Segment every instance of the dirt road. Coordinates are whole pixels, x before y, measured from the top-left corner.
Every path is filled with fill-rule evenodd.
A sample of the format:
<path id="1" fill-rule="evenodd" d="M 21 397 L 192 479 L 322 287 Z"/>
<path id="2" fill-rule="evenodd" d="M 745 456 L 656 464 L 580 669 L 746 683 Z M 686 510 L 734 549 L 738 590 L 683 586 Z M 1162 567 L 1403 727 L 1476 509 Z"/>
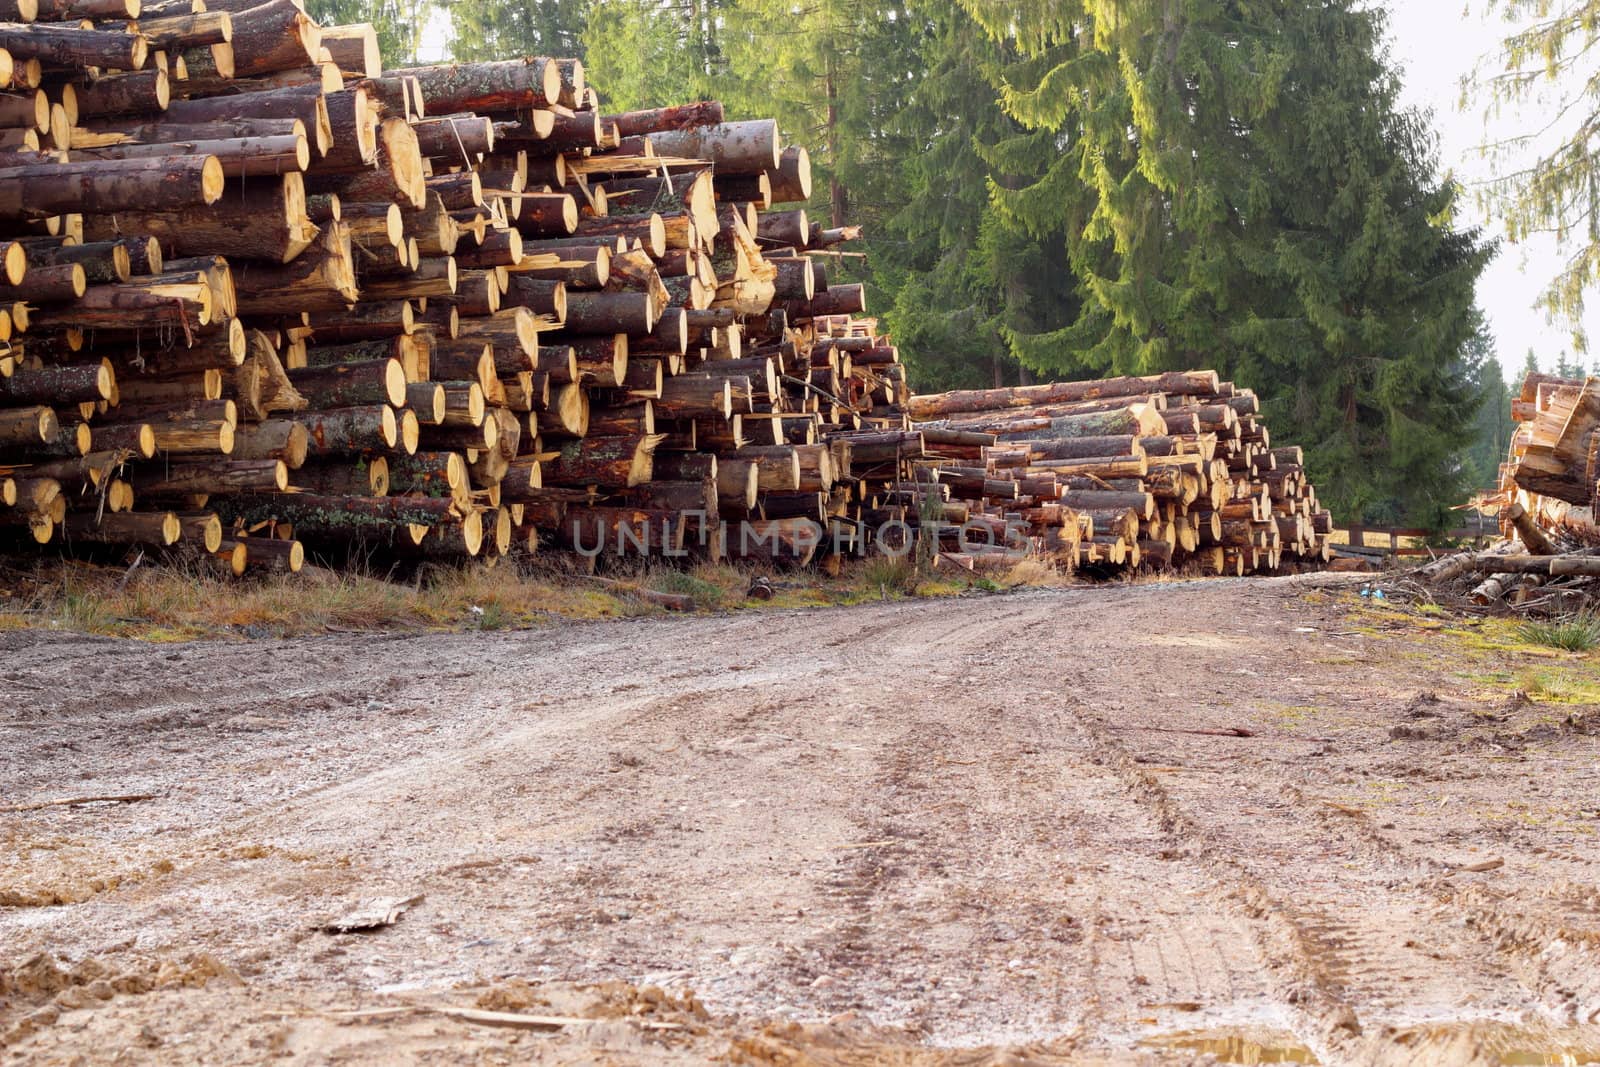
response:
<path id="1" fill-rule="evenodd" d="M 1390 1063 L 1600 1062 L 1600 743 L 1592 716 L 1487 691 L 1445 644 L 1407 624 L 1351 625 L 1348 604 L 1289 580 L 1082 589 L 820 611 L 557 626 L 530 632 L 151 645 L 43 633 L 0 636 L 0 671 L 13 697 L 0 716 L 0 1059 L 0 1062 L 1078 1063 L 1168 1061 Z M 421 897 L 391 927 L 334 935 L 318 928 L 369 897 Z M 579 1018 L 538 1031 L 495 1027 L 459 1008 Z M 126 804 L 15 808 L 93 794 L 151 794 Z"/>

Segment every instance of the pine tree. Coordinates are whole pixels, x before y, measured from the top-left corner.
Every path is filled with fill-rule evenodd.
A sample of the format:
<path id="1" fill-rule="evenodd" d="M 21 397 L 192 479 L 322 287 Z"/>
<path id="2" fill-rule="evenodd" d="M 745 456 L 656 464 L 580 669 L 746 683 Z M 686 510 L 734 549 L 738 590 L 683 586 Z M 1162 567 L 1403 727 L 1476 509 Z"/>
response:
<path id="1" fill-rule="evenodd" d="M 1486 6 L 1523 25 L 1504 40 L 1499 71 L 1478 79 L 1476 89 L 1491 113 L 1510 105 L 1537 103 L 1540 121 L 1526 123 L 1526 131 L 1485 147 L 1497 165 L 1497 181 L 1486 190 L 1486 201 L 1504 220 L 1508 236 L 1515 243 L 1539 234 L 1554 234 L 1568 259 L 1541 295 L 1540 305 L 1571 328 L 1575 347 L 1586 352 L 1588 340 L 1582 326 L 1586 294 L 1600 279 L 1600 147 L 1595 138 L 1600 126 L 1600 68 L 1595 59 L 1600 42 L 1600 0 L 1489 0 Z"/>
<path id="2" fill-rule="evenodd" d="M 1382 57 L 1382 15 L 1348 0 L 1299 0 L 1247 6 L 1202 0 L 1117 6 L 1113 20 L 1102 5 L 1025 0 L 1004 7 L 963 0 L 973 15 L 1023 56 L 1003 73 L 1004 106 L 1019 122 L 1054 139 L 1059 156 L 1042 178 L 1013 188 L 997 180 L 993 196 L 1003 216 L 1041 238 L 1062 231 L 1084 301 L 1075 322 L 1043 333 L 1011 332 L 1011 344 L 1023 362 L 1055 374 L 1145 372 L 1182 366 L 1213 366 L 1264 393 L 1274 425 L 1293 428 L 1328 499 L 1344 513 L 1437 522 L 1459 491 L 1460 459 L 1477 397 L 1463 369 L 1463 349 L 1474 328 L 1473 286 L 1492 250 L 1473 231 L 1456 231 L 1449 222 L 1457 190 L 1437 177 L 1434 148 L 1423 117 L 1399 109 L 1397 79 Z M 988 152 L 998 170 L 1006 161 L 1003 144 Z"/>

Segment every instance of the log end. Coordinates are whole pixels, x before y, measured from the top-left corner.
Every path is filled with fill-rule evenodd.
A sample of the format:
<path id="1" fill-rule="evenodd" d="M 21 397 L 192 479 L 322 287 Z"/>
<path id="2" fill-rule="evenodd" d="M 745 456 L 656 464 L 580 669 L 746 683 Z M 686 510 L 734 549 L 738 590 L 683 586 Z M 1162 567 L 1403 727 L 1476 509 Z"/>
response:
<path id="1" fill-rule="evenodd" d="M 384 383 L 386 398 L 390 405 L 397 408 L 405 406 L 407 391 L 407 384 L 404 369 L 399 359 L 389 358 L 386 363 L 384 369 Z"/>
<path id="2" fill-rule="evenodd" d="M 5 245 L 2 263 L 4 276 L 7 283 L 13 286 L 19 285 L 24 279 L 27 268 L 27 259 L 25 247 L 19 242 L 11 241 Z"/>
<path id="3" fill-rule="evenodd" d="M 389 491 L 390 479 L 389 467 L 387 458 L 382 456 L 375 456 L 368 460 L 369 489 L 372 496 L 378 497 L 387 496 Z"/>
<path id="4" fill-rule="evenodd" d="M 223 527 L 220 518 L 214 513 L 209 513 L 198 525 L 197 532 L 208 554 L 215 554 L 220 550 L 223 537 Z"/>
<path id="5" fill-rule="evenodd" d="M 461 527 L 461 538 L 462 546 L 468 556 L 475 557 L 479 555 L 483 546 L 484 533 L 481 513 L 473 511 L 468 513 L 463 517 Z"/>
<path id="6" fill-rule="evenodd" d="M 396 418 L 393 409 L 389 409 L 386 423 L 393 423 L 394 437 L 390 447 L 398 444 L 406 455 L 414 455 L 418 448 L 420 436 L 420 425 L 415 412 L 404 408 Z"/>
<path id="7" fill-rule="evenodd" d="M 303 466 L 308 456 L 310 436 L 307 428 L 304 423 L 294 421 L 287 433 L 281 456 L 287 468 L 297 470 Z"/>
<path id="8" fill-rule="evenodd" d="M 223 166 L 217 156 L 205 156 L 200 167 L 200 192 L 203 204 L 208 205 L 216 203 L 222 196 L 225 185 L 225 175 Z"/>

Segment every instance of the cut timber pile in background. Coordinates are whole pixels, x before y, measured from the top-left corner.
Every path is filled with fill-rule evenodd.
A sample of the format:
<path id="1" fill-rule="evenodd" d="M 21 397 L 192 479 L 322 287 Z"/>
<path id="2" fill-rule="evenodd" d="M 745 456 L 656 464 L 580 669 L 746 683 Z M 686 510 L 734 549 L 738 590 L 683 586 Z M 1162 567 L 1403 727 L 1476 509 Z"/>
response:
<path id="1" fill-rule="evenodd" d="M 1331 515 L 1318 508 L 1298 447 L 1272 448 L 1254 393 L 1220 381 L 1212 370 L 911 397 L 909 409 L 930 448 L 948 459 L 914 465 L 919 497 L 965 520 L 1016 526 L 1038 556 L 1072 565 L 1115 571 L 1197 564 L 1205 573 L 1242 575 L 1293 565 L 1320 565 L 1330 557 Z M 995 552 L 972 547 L 970 534 L 960 554 L 976 564 Z"/>
<path id="2" fill-rule="evenodd" d="M 1509 460 L 1502 466 L 1500 491 L 1474 502 L 1483 510 L 1498 515 L 1504 540 L 1483 552 L 1451 555 L 1421 568 L 1416 575 L 1435 590 L 1459 595 L 1479 606 L 1509 606 L 1528 613 L 1553 613 L 1594 608 L 1600 597 L 1600 531 L 1595 522 L 1597 483 L 1600 479 L 1600 379 L 1566 379 L 1537 373 L 1528 375 L 1512 405 L 1512 415 L 1519 425 L 1511 440 Z"/>
<path id="3" fill-rule="evenodd" d="M 0 49 L 0 299 L 0 523 L 14 543 L 167 546 L 227 568 L 299 569 L 306 544 L 333 561 L 353 547 L 419 557 L 492 557 L 540 546 L 795 562 L 869 552 L 880 535 L 901 543 L 924 521 L 1027 524 L 1032 545 L 1065 566 L 1199 559 L 1215 571 L 1273 567 L 1285 551 L 1315 557 L 1322 528 L 1293 450 L 1269 451 L 1249 394 L 1196 374 L 1184 388 L 1087 383 L 960 408 L 913 429 L 899 354 L 866 318 L 861 286 L 829 282 L 837 245 L 859 235 L 777 207 L 810 197 L 809 159 L 767 120 L 728 122 L 716 102 L 604 115 L 580 62 L 542 57 L 385 71 L 371 26 L 317 27 L 296 0 L 95 0 L 77 4 L 5 0 Z M 1071 420 L 1098 425 L 1087 454 L 1064 443 Z"/>

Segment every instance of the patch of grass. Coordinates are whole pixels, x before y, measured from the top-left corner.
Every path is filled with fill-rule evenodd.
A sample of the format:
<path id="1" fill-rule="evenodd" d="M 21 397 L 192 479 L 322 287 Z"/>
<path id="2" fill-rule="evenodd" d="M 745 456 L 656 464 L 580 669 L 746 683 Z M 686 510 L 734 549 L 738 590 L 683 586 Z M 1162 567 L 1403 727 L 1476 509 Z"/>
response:
<path id="1" fill-rule="evenodd" d="M 1600 705 L 1600 680 L 1590 675 L 1571 670 L 1555 669 L 1537 669 L 1522 672 L 1517 678 L 1517 687 L 1537 702 L 1580 705 Z"/>
<path id="2" fill-rule="evenodd" d="M 0 630 L 46 628 L 161 642 L 213 637 L 285 637 L 333 631 L 505 630 L 546 625 L 555 620 L 589 620 L 663 614 L 666 609 L 634 594 L 640 588 L 689 596 L 696 611 L 789 610 L 850 605 L 911 596 L 960 596 L 974 590 L 997 592 L 1024 584 L 1061 584 L 1060 574 L 1029 562 L 1006 574 L 980 575 L 919 568 L 914 557 L 844 560 L 837 576 L 733 563 L 703 563 L 684 569 L 654 563 L 612 564 L 604 573 L 616 584 L 594 583 L 575 557 L 555 553 L 529 559 L 455 565 L 425 564 L 403 574 L 359 567 L 339 571 L 310 567 L 301 575 L 253 575 L 231 580 L 203 567 L 186 568 L 176 563 L 147 564 L 133 570 L 83 561 L 50 561 L 25 572 L 10 572 L 0 589 Z M 756 578 L 766 578 L 774 595 L 765 601 L 747 595 Z"/>
<path id="3" fill-rule="evenodd" d="M 1600 646 L 1600 616 L 1588 613 L 1580 613 L 1560 619 L 1544 621 L 1532 621 L 1524 623 L 1517 628 L 1517 636 L 1529 644 L 1540 645 L 1572 652 L 1589 652 Z"/>
<path id="4" fill-rule="evenodd" d="M 688 571 L 665 568 L 659 569 L 650 574 L 644 584 L 655 591 L 690 596 L 697 611 L 728 610 L 745 602 L 754 576 L 731 566 L 703 564 Z"/>
<path id="5" fill-rule="evenodd" d="M 883 597 L 914 595 L 921 578 L 918 569 L 912 560 L 907 557 L 876 556 L 867 561 L 861 573 L 861 579 L 869 590 L 877 589 Z"/>

